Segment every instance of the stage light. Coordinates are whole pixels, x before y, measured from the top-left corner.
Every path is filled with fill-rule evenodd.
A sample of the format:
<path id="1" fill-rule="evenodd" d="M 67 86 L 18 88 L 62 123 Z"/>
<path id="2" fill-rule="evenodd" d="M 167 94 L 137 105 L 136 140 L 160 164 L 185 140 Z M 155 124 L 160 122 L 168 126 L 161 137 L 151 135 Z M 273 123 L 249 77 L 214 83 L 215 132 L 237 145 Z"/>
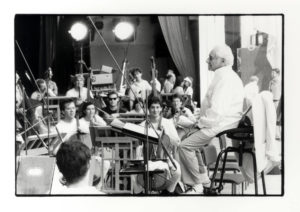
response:
<path id="1" fill-rule="evenodd" d="M 71 34 L 72 38 L 76 40 L 77 41 L 83 40 L 87 35 L 88 33 L 88 29 L 86 25 L 81 22 L 76 22 L 78 23 L 73 24 L 71 28 L 68 32 Z"/>
<path id="2" fill-rule="evenodd" d="M 116 24 L 116 25 L 114 29 L 113 30 L 114 33 L 117 38 L 121 40 L 125 40 L 129 38 L 134 34 L 134 29 L 135 31 L 133 24 L 128 22 L 123 21 Z"/>

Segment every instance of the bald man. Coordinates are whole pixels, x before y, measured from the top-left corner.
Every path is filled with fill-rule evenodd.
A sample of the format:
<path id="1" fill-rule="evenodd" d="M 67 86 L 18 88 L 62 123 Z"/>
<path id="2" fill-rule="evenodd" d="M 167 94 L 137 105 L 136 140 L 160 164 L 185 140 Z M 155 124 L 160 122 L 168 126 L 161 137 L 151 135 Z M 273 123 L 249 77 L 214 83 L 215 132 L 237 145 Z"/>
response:
<path id="1" fill-rule="evenodd" d="M 198 123 L 199 130 L 188 137 L 181 142 L 178 148 L 180 166 L 182 169 L 182 182 L 192 187 L 187 193 L 190 194 L 201 194 L 203 191 L 203 185 L 211 183 L 207 174 L 201 157 L 197 157 L 197 151 L 203 146 L 210 143 L 211 140 L 219 133 L 225 130 L 237 127 L 238 123 L 241 118 L 243 106 L 244 94 L 244 90 L 242 82 L 238 75 L 232 70 L 233 60 L 233 55 L 231 49 L 226 45 L 221 46 L 217 46 L 211 51 L 207 60 L 209 70 L 215 72 L 214 77 L 208 89 L 205 97 L 201 105 L 200 116 Z"/>

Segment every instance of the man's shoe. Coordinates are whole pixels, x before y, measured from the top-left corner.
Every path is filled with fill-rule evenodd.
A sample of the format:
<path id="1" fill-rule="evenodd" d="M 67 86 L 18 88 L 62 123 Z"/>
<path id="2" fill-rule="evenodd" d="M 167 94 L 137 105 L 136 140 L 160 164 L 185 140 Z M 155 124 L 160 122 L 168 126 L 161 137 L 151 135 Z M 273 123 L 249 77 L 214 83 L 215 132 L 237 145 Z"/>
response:
<path id="1" fill-rule="evenodd" d="M 195 185 L 185 192 L 184 194 L 191 195 L 203 194 L 203 186 L 202 184 L 199 184 Z"/>

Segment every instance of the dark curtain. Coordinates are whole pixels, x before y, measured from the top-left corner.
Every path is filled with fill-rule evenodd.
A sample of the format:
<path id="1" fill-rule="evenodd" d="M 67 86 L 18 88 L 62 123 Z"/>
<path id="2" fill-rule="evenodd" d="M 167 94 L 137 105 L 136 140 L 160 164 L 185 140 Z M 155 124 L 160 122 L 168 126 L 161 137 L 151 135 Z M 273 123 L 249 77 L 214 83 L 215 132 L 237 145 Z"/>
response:
<path id="1" fill-rule="evenodd" d="M 59 21 L 58 16 L 50 16 L 46 15 L 48 16 L 40 16 L 40 39 L 39 44 L 40 42 L 39 49 L 39 77 L 43 77 L 44 72 L 50 67 L 53 67 L 55 58 L 56 48 L 57 33 L 58 25 Z"/>

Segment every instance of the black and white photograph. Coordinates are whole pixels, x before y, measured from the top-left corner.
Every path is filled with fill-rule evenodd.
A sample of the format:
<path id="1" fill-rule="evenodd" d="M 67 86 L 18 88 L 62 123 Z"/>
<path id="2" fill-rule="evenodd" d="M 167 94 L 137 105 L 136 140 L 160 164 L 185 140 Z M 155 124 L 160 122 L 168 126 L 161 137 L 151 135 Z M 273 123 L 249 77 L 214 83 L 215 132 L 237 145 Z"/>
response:
<path id="1" fill-rule="evenodd" d="M 284 16 L 280 14 L 266 15 L 89 15 L 28 15 L 16 14 L 15 19 L 16 106 L 16 195 L 144 195 L 167 196 L 194 195 L 283 195 L 283 167 L 282 104 L 284 100 L 282 93 L 282 44 Z"/>
<path id="2" fill-rule="evenodd" d="M 285 208 L 289 211 L 297 210 L 297 174 L 297 139 L 293 137 L 297 132 L 296 105 L 292 103 L 298 93 L 291 86 L 298 78 L 292 75 L 290 61 L 289 50 L 297 47 L 288 37 L 297 35 L 297 28 L 286 8 L 262 9 L 268 3 L 255 1 L 251 8 L 243 9 L 240 4 L 232 9 L 207 7 L 197 10 L 192 5 L 201 7 L 201 3 L 192 3 L 186 8 L 164 10 L 165 6 L 157 10 L 149 9 L 116 9 L 115 5 L 98 9 L 90 5 L 68 10 L 62 8 L 55 10 L 53 5 L 46 10 L 17 8 L 9 11 L 10 25 L 9 47 L 2 49 L 10 59 L 2 62 L 9 64 L 10 81 L 4 80 L 7 74 L 2 72 L 3 85 L 10 84 L 9 111 L 5 115 L 7 141 L 3 148 L 8 168 L 11 182 L 4 187 L 7 197 L 22 204 L 13 206 L 33 211 L 54 204 L 66 209 L 70 203 L 76 210 L 92 209 L 111 210 L 121 210 L 123 204 L 130 210 L 154 211 L 153 206 L 167 210 L 196 210 L 203 203 L 203 209 L 222 211 L 242 207 L 247 211 L 268 208 L 269 203 L 276 211 Z M 221 209 L 224 202 L 227 206 Z M 34 207 L 35 201 L 40 202 Z M 89 201 L 87 205 L 81 203 Z"/>

